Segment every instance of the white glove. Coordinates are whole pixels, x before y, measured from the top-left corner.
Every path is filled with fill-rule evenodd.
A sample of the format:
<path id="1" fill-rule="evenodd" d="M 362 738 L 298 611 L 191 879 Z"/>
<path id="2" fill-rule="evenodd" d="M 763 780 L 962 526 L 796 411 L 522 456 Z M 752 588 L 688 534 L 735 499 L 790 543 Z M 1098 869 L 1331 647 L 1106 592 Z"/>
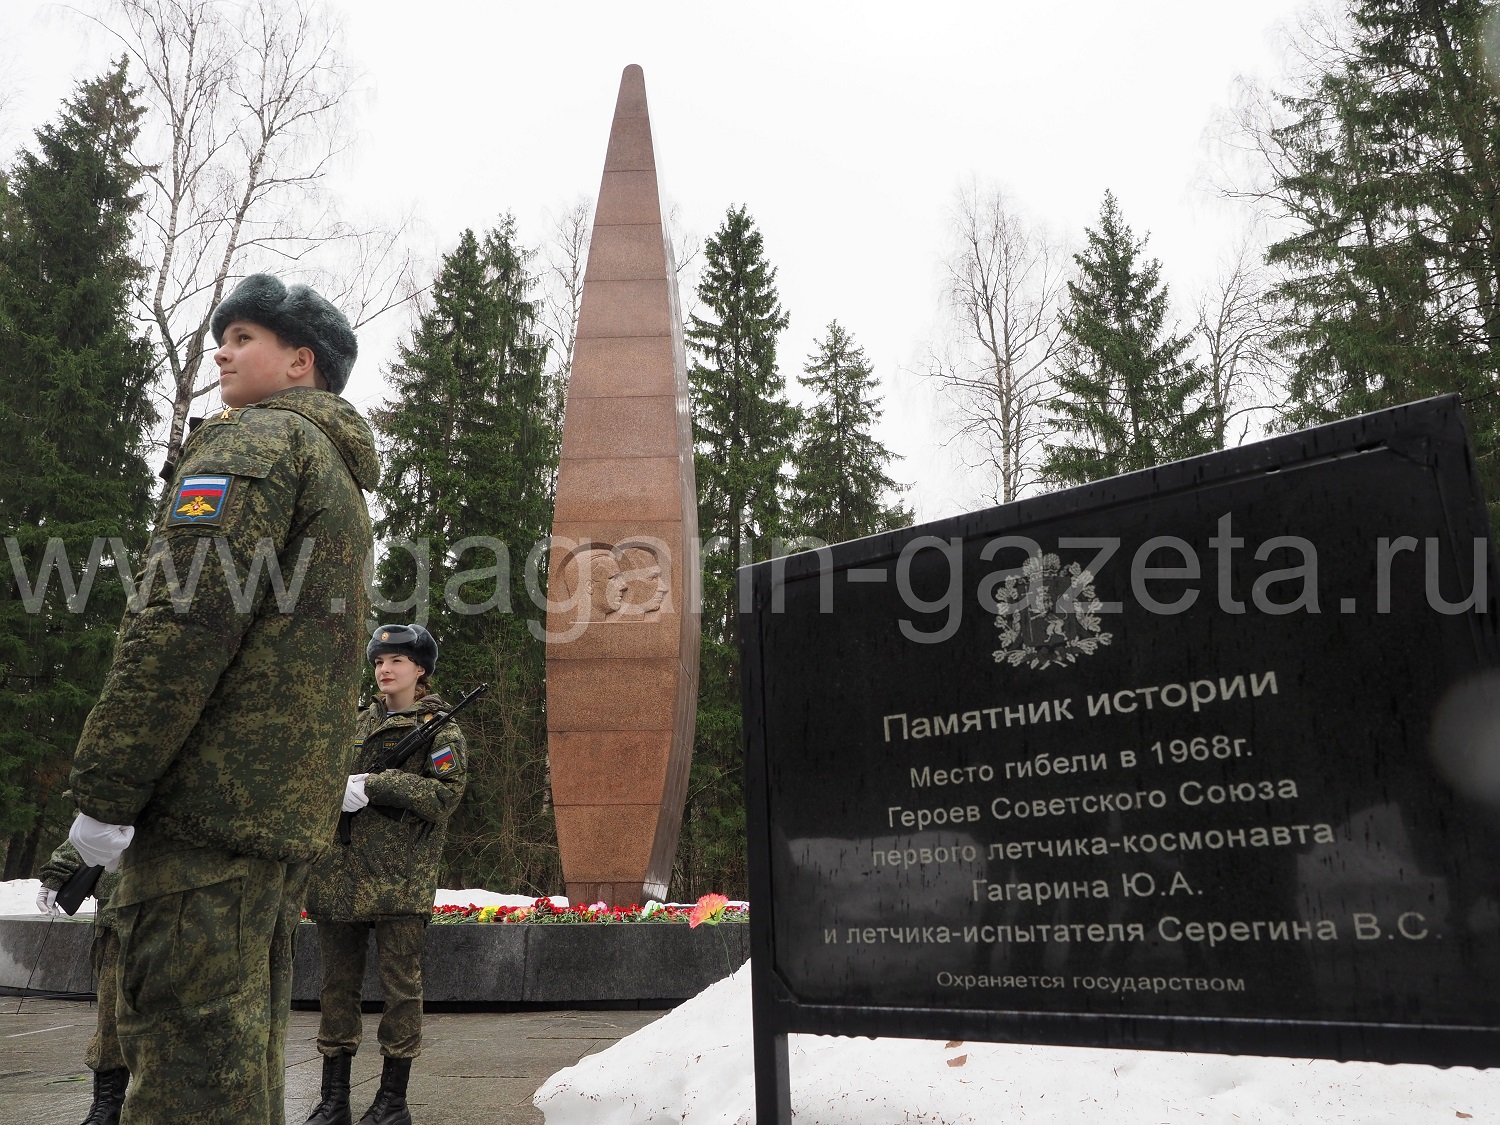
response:
<path id="1" fill-rule="evenodd" d="M 135 831 L 134 826 L 123 826 L 104 823 L 80 812 L 71 825 L 68 838 L 80 855 L 85 863 L 91 866 L 101 866 L 110 871 L 119 870 L 121 854 L 132 841 Z"/>
<path id="2" fill-rule="evenodd" d="M 57 891 L 43 885 L 39 890 L 36 900 L 36 904 L 39 911 L 45 914 L 62 914 L 61 910 L 56 904 Z"/>
<path id="3" fill-rule="evenodd" d="M 356 812 L 369 804 L 369 798 L 365 792 L 365 785 L 368 774 L 356 774 L 348 777 L 342 804 L 342 811 L 351 813 Z"/>

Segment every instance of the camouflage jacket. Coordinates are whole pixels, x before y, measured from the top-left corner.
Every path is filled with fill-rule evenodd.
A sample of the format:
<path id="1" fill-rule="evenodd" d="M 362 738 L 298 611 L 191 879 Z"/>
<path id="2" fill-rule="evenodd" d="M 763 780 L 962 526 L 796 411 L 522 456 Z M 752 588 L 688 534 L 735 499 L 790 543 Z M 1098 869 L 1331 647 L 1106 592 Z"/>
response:
<path id="1" fill-rule="evenodd" d="M 40 880 L 43 886 L 58 892 L 70 876 L 83 866 L 83 860 L 70 841 L 65 839 L 51 855 L 40 871 Z M 100 876 L 93 893 L 98 908 L 95 917 L 96 924 L 111 929 L 114 923 L 114 913 L 110 906 L 110 899 L 119 881 L 119 872 L 104 871 Z"/>
<path id="2" fill-rule="evenodd" d="M 427 753 L 415 753 L 401 768 L 367 776 L 365 791 L 371 803 L 351 819 L 351 845 L 333 844 L 313 866 L 305 909 L 314 920 L 359 921 L 408 914 L 429 915 L 433 904 L 447 821 L 461 799 L 466 783 L 467 749 L 461 732 L 454 721 L 439 731 Z M 449 707 L 441 698 L 429 694 L 411 711 L 387 713 L 380 698 L 360 713 L 356 728 L 354 774 L 366 771 L 377 755 L 430 715 Z"/>
<path id="3" fill-rule="evenodd" d="M 372 549 L 370 521 L 362 492 L 375 486 L 379 471 L 371 429 L 347 401 L 328 392 L 298 387 L 210 418 L 189 436 L 167 493 L 101 696 L 87 719 L 73 762 L 70 786 L 77 808 L 106 823 L 144 826 L 166 837 L 278 861 L 311 860 L 332 838 L 351 755 L 346 732 L 357 710 L 368 604 L 362 573 Z"/>

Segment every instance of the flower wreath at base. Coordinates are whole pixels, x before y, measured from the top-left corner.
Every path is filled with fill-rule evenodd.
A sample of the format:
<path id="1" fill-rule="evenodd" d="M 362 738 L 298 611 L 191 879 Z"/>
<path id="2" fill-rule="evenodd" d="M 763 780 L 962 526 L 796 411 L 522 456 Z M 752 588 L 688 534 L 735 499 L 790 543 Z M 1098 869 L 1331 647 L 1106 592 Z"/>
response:
<path id="1" fill-rule="evenodd" d="M 432 922 L 436 924 L 489 923 L 516 924 L 619 924 L 642 923 L 662 924 L 687 923 L 692 929 L 701 924 L 715 925 L 721 922 L 748 922 L 748 906 L 731 904 L 725 895 L 709 894 L 699 899 L 695 906 L 671 905 L 653 902 L 644 905 L 612 906 L 599 902 L 586 906 L 557 907 L 547 896 L 537 898 L 530 906 L 510 906 L 446 905 L 433 907 Z"/>

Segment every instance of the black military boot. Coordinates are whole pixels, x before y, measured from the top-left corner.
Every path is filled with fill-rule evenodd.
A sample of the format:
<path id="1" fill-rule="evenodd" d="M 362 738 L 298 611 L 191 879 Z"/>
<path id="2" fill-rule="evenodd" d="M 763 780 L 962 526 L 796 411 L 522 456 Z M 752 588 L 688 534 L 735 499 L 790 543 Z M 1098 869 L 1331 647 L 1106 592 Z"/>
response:
<path id="1" fill-rule="evenodd" d="M 350 1094 L 350 1075 L 352 1055 L 341 1052 L 337 1056 L 323 1056 L 321 1100 L 304 1125 L 351 1125 Z"/>
<path id="2" fill-rule="evenodd" d="M 406 1096 L 412 1059 L 384 1057 L 380 1087 L 374 1101 L 360 1121 L 358 1125 L 412 1125 L 412 1119 L 407 1107 Z"/>
<path id="3" fill-rule="evenodd" d="M 94 1072 L 93 1085 L 93 1101 L 88 1114 L 81 1125 L 118 1125 L 129 1079 L 128 1069 L 122 1067 L 108 1070 Z"/>

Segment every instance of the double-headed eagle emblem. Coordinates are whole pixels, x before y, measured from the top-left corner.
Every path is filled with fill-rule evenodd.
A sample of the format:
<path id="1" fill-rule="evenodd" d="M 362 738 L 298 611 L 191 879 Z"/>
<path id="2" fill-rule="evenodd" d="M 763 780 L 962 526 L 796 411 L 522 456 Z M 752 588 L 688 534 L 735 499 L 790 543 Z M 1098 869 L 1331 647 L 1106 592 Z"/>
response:
<path id="1" fill-rule="evenodd" d="M 1058 556 L 1051 553 L 1030 558 L 995 591 L 998 613 L 995 620 L 1001 646 L 993 652 L 994 662 L 1036 668 L 1075 663 L 1079 655 L 1088 655 L 1112 641 L 1112 633 L 1102 632 L 1099 614 L 1102 606 L 1094 590 L 1092 573 L 1075 562 L 1063 566 Z"/>

